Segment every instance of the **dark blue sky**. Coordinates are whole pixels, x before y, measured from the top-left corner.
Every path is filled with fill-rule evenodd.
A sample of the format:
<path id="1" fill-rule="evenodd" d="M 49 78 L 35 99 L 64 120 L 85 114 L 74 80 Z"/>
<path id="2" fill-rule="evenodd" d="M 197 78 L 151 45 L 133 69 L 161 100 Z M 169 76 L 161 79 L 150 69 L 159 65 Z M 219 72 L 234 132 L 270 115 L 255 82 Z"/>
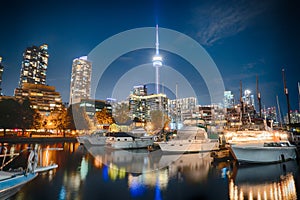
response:
<path id="1" fill-rule="evenodd" d="M 34 45 L 48 44 L 50 57 L 47 75 L 47 84 L 56 86 L 57 91 L 62 94 L 63 101 L 67 102 L 69 98 L 69 89 L 72 60 L 77 57 L 88 54 L 98 44 L 111 36 L 126 30 L 142 27 L 153 27 L 157 23 L 162 27 L 175 30 L 185 34 L 197 41 L 205 48 L 216 64 L 223 78 L 226 90 L 232 90 L 238 99 L 239 83 L 242 79 L 243 87 L 255 91 L 255 76 L 259 76 L 260 87 L 263 106 L 276 106 L 276 95 L 278 95 L 282 109 L 286 108 L 286 101 L 283 91 L 281 68 L 285 68 L 292 109 L 298 109 L 298 95 L 297 84 L 300 72 L 300 52 L 299 48 L 300 24 L 300 8 L 299 1 L 294 0 L 288 1 L 228 1 L 224 0 L 212 1 L 196 1 L 192 0 L 176 1 L 160 1 L 140 0 L 116 1 L 112 0 L 102 1 L 58 1 L 52 0 L 36 1 L 28 0 L 26 1 L 6 1 L 1 3 L 1 23 L 0 54 L 3 58 L 4 71 L 2 87 L 4 95 L 13 95 L 13 91 L 18 85 L 22 54 L 26 47 Z M 198 103 L 207 103 L 206 95 Z M 189 65 L 185 69 L 189 71 Z"/>

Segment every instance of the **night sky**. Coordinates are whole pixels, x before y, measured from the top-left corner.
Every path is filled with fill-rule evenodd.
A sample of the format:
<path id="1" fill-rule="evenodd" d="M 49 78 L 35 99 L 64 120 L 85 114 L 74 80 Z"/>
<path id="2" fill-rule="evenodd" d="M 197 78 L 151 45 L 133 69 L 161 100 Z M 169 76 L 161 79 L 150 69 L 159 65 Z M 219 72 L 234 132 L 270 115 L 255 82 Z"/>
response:
<path id="1" fill-rule="evenodd" d="M 103 1 L 63 1 L 48 0 L 40 1 L 26 0 L 28 1 L 7 1 L 1 2 L 1 23 L 0 54 L 3 58 L 4 71 L 2 87 L 5 95 L 13 95 L 13 91 L 18 85 L 23 51 L 29 46 L 47 43 L 49 47 L 49 62 L 47 74 L 47 84 L 55 86 L 57 91 L 61 93 L 64 102 L 68 102 L 72 62 L 74 58 L 89 54 L 99 43 L 114 35 L 127 30 L 144 27 L 153 27 L 158 23 L 160 27 L 174 30 L 185 34 L 200 43 L 211 57 L 217 66 L 223 78 L 226 90 L 232 90 L 237 100 L 239 95 L 239 84 L 241 80 L 245 89 L 249 89 L 255 94 L 256 75 L 258 75 L 262 97 L 262 104 L 267 107 L 276 105 L 276 95 L 278 95 L 282 110 L 286 109 L 286 101 L 283 91 L 282 68 L 285 68 L 287 83 L 289 89 L 291 106 L 292 110 L 299 109 L 297 84 L 300 80 L 300 41 L 300 2 L 295 0 L 283 1 L 198 1 L 192 0 L 176 1 L 165 1 L 137 0 L 117 1 L 113 0 Z M 144 59 L 151 54 L 150 50 L 130 53 L 126 57 L 133 56 L 135 60 L 141 59 L 137 63 L 149 63 L 152 59 Z M 119 65 L 125 66 L 129 69 L 136 66 L 126 59 L 120 59 L 110 66 L 110 70 Z M 199 95 L 198 100 L 200 104 L 210 103 L 204 89 L 203 96 Z M 185 76 L 192 73 L 192 67 L 183 63 L 186 72 Z M 173 54 L 167 61 L 170 67 L 175 59 Z M 189 81 L 202 82 L 197 78 L 191 77 Z M 153 35 L 153 49 L 155 40 Z M 147 56 L 142 57 L 144 51 Z M 199 83 L 199 87 L 206 85 Z"/>

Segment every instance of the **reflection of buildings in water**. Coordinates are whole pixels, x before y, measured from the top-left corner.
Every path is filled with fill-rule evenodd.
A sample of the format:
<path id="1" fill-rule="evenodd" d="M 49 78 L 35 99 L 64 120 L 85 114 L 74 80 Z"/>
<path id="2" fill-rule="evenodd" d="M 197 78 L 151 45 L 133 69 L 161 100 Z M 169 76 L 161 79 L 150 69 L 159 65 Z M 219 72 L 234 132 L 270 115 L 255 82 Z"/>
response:
<path id="1" fill-rule="evenodd" d="M 80 167 L 80 178 L 83 182 L 84 181 L 88 173 L 88 166 L 89 168 L 88 163 L 85 158 L 86 157 L 82 157 L 82 159 Z"/>
<path id="2" fill-rule="evenodd" d="M 206 180 L 211 165 L 212 159 L 209 152 L 204 153 L 183 154 L 177 155 L 179 154 L 169 154 L 163 155 L 159 164 L 166 165 L 166 163 L 170 163 L 168 167 L 169 173 L 169 177 L 173 177 L 175 176 L 179 179 L 185 178 L 190 181 L 195 182 Z"/>
<path id="3" fill-rule="evenodd" d="M 294 178 L 291 172 L 289 174 L 280 177 L 281 180 L 274 182 L 257 184 L 253 185 L 249 184 L 242 184 L 238 186 L 234 184 L 234 182 L 231 178 L 229 185 L 229 195 L 230 199 L 236 199 L 234 200 L 243 199 L 250 199 L 248 200 L 257 199 L 297 199 L 297 195 L 296 190 Z"/>
<path id="4" fill-rule="evenodd" d="M 90 152 L 90 153 L 95 159 L 94 163 L 97 163 L 98 166 L 100 166 L 99 162 L 111 167 L 116 168 L 116 170 L 121 169 L 127 171 L 125 172 L 134 173 L 142 173 L 155 170 L 156 169 L 154 164 L 156 159 L 153 157 L 159 156 L 159 155 L 148 152 L 149 151 L 145 149 L 135 150 L 113 150 L 104 146 L 93 146 L 86 149 Z"/>
<path id="5" fill-rule="evenodd" d="M 64 171 L 63 178 L 63 184 L 62 184 L 59 196 L 59 199 L 72 199 L 76 200 L 78 199 L 82 199 L 82 197 L 80 195 L 80 190 L 81 182 L 84 181 L 88 173 L 89 166 L 87 158 L 83 157 L 82 158 L 79 168 L 81 169 L 78 171 L 71 171 L 73 172 Z"/>
<path id="6" fill-rule="evenodd" d="M 80 173 L 76 172 L 73 172 L 69 173 L 65 171 L 63 177 L 63 184 L 62 184 L 59 196 L 59 199 L 75 199 L 73 200 L 81 199 L 80 193 L 79 192 L 81 180 Z"/>
<path id="7" fill-rule="evenodd" d="M 294 175 L 297 171 L 297 162 L 291 161 L 284 164 L 277 164 L 257 166 L 236 169 L 234 167 L 233 172 L 230 176 L 229 189 L 229 195 L 230 199 L 289 199 L 297 199 L 296 186 L 295 187 Z"/>
<path id="8" fill-rule="evenodd" d="M 159 150 L 153 152 L 149 152 L 143 149 L 139 150 L 113 150 L 100 146 L 92 146 L 87 149 L 95 159 L 94 164 L 97 167 L 102 167 L 102 163 L 108 166 L 107 173 L 108 176 L 111 180 L 122 179 L 126 177 L 126 172 L 128 173 L 129 185 L 133 180 L 133 183 L 138 183 L 152 187 L 156 187 L 158 182 L 161 189 L 166 188 L 169 177 L 180 177 L 190 181 L 197 182 L 202 181 L 206 179 L 211 165 L 212 159 L 209 152 L 202 153 L 180 154 L 164 154 Z M 141 174 L 138 176 L 134 176 L 131 174 Z"/>
<path id="9" fill-rule="evenodd" d="M 48 149 L 51 147 L 47 146 L 46 148 L 40 148 L 39 153 L 39 165 L 42 166 L 47 166 L 54 163 L 54 160 L 56 160 L 56 152 Z"/>
<path id="10" fill-rule="evenodd" d="M 165 167 L 165 169 L 162 169 L 150 172 L 143 173 L 137 176 L 132 174 L 129 174 L 128 177 L 128 184 L 130 188 L 135 187 L 139 185 L 142 186 L 155 187 L 158 185 L 161 190 L 166 189 L 168 184 L 168 171 Z"/>
<path id="11" fill-rule="evenodd" d="M 64 150 L 69 151 L 67 152 L 73 153 L 77 150 L 79 149 L 80 144 L 76 142 L 77 143 L 63 143 L 63 146 L 62 146 Z"/>

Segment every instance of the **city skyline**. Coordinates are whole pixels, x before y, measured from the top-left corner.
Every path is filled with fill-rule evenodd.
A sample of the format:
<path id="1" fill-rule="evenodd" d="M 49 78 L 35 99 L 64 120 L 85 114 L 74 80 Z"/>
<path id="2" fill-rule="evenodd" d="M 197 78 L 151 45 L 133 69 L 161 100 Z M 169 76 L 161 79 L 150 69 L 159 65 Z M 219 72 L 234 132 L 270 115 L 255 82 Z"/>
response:
<path id="1" fill-rule="evenodd" d="M 267 107 L 276 105 L 276 95 L 278 95 L 282 109 L 286 110 L 286 101 L 284 96 L 281 69 L 285 68 L 287 79 L 287 85 L 289 89 L 291 109 L 298 109 L 298 92 L 297 87 L 299 68 L 298 51 L 299 39 L 297 38 L 299 34 L 299 7 L 296 1 L 289 2 L 279 1 L 270 2 L 266 1 L 224 1 L 208 2 L 180 1 L 147 1 L 141 2 L 137 1 L 121 2 L 123 1 L 104 2 L 88 1 L 84 2 L 76 1 L 71 4 L 60 2 L 59 8 L 54 1 L 45 2 L 42 7 L 37 1 L 20 2 L 18 7 L 9 2 L 5 3 L 3 13 L 4 19 L 2 25 L 5 31 L 0 39 L 0 54 L 4 68 L 2 86 L 4 95 L 13 95 L 13 90 L 18 86 L 18 75 L 21 67 L 22 53 L 26 47 L 45 43 L 49 45 L 49 61 L 46 84 L 55 86 L 57 91 L 61 93 L 64 102 L 69 101 L 72 61 L 77 57 L 87 54 L 100 43 L 106 39 L 120 32 L 141 27 L 154 27 L 157 23 L 161 27 L 175 30 L 184 33 L 201 44 L 215 62 L 223 78 L 226 90 L 232 90 L 237 100 L 240 80 L 243 81 L 243 89 L 250 89 L 255 95 L 255 79 L 258 74 L 260 91 L 262 96 L 262 104 Z M 135 52 L 121 56 L 117 61 L 110 66 L 111 70 L 126 65 L 128 69 L 138 65 L 131 60 L 139 58 L 141 63 L 150 62 L 155 50 L 155 37 L 153 37 L 153 49 L 142 52 Z M 197 82 L 200 89 L 206 85 L 192 76 L 192 66 L 183 62 L 181 67 L 188 71 L 186 75 L 191 82 Z M 170 67 L 177 58 L 168 52 L 160 51 L 166 61 Z M 209 103 L 206 89 L 198 98 L 199 104 Z M 33 12 L 40 9 L 42 17 L 37 18 Z M 31 20 L 37 23 L 26 23 Z"/>

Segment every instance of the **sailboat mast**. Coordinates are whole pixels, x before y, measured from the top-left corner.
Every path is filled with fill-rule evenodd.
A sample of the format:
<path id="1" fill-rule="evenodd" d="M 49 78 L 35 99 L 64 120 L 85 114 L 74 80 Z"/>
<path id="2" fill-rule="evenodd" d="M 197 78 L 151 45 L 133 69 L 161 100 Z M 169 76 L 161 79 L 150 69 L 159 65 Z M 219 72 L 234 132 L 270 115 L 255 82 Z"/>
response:
<path id="1" fill-rule="evenodd" d="M 277 103 L 278 111 L 279 122 L 282 129 L 282 123 L 281 112 L 279 102 L 278 95 L 276 95 L 276 99 Z"/>
<path id="2" fill-rule="evenodd" d="M 243 116 L 244 113 L 244 107 L 242 95 L 242 81 L 240 81 L 240 98 L 241 108 L 241 112 Z"/>
<path id="3" fill-rule="evenodd" d="M 259 117 L 261 118 L 262 117 L 261 106 L 261 94 L 258 87 L 258 76 L 256 76 L 256 89 L 258 102 L 259 108 Z"/>
<path id="4" fill-rule="evenodd" d="M 287 102 L 287 107 L 288 111 L 287 112 L 288 120 L 288 124 L 292 123 L 291 122 L 290 115 L 290 107 L 289 98 L 288 89 L 286 85 L 285 72 L 285 71 L 286 70 L 282 69 L 283 82 L 284 86 L 284 92 L 286 96 Z"/>
<path id="5" fill-rule="evenodd" d="M 298 81 L 298 98 L 299 106 L 299 110 L 298 110 L 300 113 L 300 83 Z"/>

